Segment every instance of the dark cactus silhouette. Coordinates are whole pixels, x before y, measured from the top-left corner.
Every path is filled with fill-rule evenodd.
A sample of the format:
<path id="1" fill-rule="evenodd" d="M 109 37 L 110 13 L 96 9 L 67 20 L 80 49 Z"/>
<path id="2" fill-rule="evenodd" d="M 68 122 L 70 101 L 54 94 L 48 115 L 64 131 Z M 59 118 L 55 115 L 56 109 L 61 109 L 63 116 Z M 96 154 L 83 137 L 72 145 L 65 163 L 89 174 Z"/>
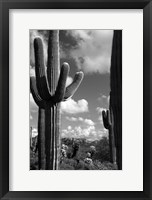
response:
<path id="1" fill-rule="evenodd" d="M 83 78 L 83 72 L 77 72 L 73 81 L 66 89 L 66 82 L 69 71 L 69 65 L 64 62 L 60 70 L 59 60 L 60 62 L 59 53 L 59 31 L 55 30 L 53 31 L 49 31 L 48 48 L 48 57 L 47 66 L 46 68 L 44 62 L 43 47 L 43 43 L 41 38 L 35 38 L 34 42 L 35 60 L 35 67 L 36 79 L 33 77 L 31 77 L 31 90 L 33 97 L 39 108 L 38 132 L 39 136 L 39 149 L 40 169 L 55 170 L 59 169 L 60 151 L 60 119 L 60 102 L 69 99 L 74 94 L 81 82 Z"/>
<path id="2" fill-rule="evenodd" d="M 37 90 L 36 81 L 35 77 L 30 77 L 30 89 L 34 100 L 39 108 L 38 115 L 38 161 L 39 169 L 45 169 L 45 125 L 44 127 L 45 121 L 45 112 L 43 102 L 40 97 Z"/>
<path id="3" fill-rule="evenodd" d="M 77 142 L 72 145 L 73 151 L 71 158 L 73 158 L 77 157 L 77 156 L 79 150 L 79 146 L 80 146 Z"/>
<path id="4" fill-rule="evenodd" d="M 114 31 L 114 32 L 112 48 L 111 65 L 110 74 L 110 84 L 111 88 L 110 97 L 110 111 L 114 112 L 113 113 L 114 129 L 115 142 L 116 148 L 116 157 L 117 161 L 118 169 L 122 169 L 122 32 L 121 30 L 118 30 Z"/>
<path id="5" fill-rule="evenodd" d="M 112 110 L 110 114 L 110 110 L 106 110 L 105 112 L 104 110 L 102 111 L 103 123 L 105 128 L 108 129 L 109 133 L 109 141 L 110 157 L 110 162 L 111 162 L 115 164 L 116 164 L 116 149 L 115 145 L 114 130 L 114 126 L 113 115 Z"/>

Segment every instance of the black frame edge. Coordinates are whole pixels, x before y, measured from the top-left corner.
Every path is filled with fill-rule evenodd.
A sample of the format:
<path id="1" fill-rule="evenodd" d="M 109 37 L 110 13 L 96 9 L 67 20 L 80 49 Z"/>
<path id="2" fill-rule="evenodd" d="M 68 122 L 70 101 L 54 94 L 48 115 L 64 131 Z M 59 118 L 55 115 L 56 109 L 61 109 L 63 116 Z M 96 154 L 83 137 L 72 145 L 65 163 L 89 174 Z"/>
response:
<path id="1" fill-rule="evenodd" d="M 151 2 L 144 8 L 143 13 L 145 17 L 143 19 L 143 28 L 144 30 L 143 35 L 144 33 L 143 42 L 143 51 L 144 49 L 143 56 L 143 67 L 144 65 L 143 74 L 143 79 L 145 80 L 143 89 L 144 89 L 143 93 L 144 99 L 143 97 L 144 115 L 144 129 L 143 133 L 147 133 L 149 134 L 144 134 L 143 141 L 143 145 L 147 148 L 144 148 L 143 156 L 144 168 L 143 172 L 144 184 L 144 188 L 145 196 L 147 196 L 147 198 L 152 198 L 151 195 L 151 181 L 152 179 L 150 177 L 151 173 L 150 156 L 152 151 L 150 143 L 152 142 L 150 133 L 152 129 L 150 121 L 152 120 L 151 115 L 152 113 L 150 109 L 151 105 L 150 106 L 151 98 L 150 99 L 152 91 L 151 82 L 151 57 L 150 52 L 151 54 L 151 48 L 152 46 L 150 42 L 151 41 L 150 39 L 152 32 L 152 25 L 151 27 L 152 19 L 152 2 Z"/>
<path id="2" fill-rule="evenodd" d="M 2 27 L 1 31 L 2 37 L 2 50 L 1 54 L 2 58 L 1 73 L 1 82 L 2 80 L 1 89 L 1 115 L 1 119 L 0 119 L 2 124 L 1 125 L 1 150 L 1 165 L 2 171 L 0 172 L 1 174 L 2 182 L 1 189 L 1 193 L 2 195 L 6 194 L 9 190 L 9 23 L 6 23 L 7 21 L 9 22 L 9 16 L 3 7 L 3 4 L 1 4 L 2 6 L 2 13 L 1 11 L 2 17 L 2 21 L 1 25 Z"/>
<path id="3" fill-rule="evenodd" d="M 53 2 L 49 0 L 45 0 L 46 3 L 42 3 L 42 0 L 32 0 L 31 2 L 27 0 L 15 0 L 4 0 L 0 1 L 0 14 L 3 16 L 0 16 L 0 42 L 2 45 L 0 49 L 0 96 L 0 111 L 1 109 L 0 118 L 0 185 L 0 198 L 3 199 L 44 199 L 56 199 L 56 200 L 69 198 L 74 200 L 79 199 L 104 199 L 111 200 L 115 198 L 127 199 L 130 200 L 139 198 L 143 200 L 148 200 L 152 199 L 152 195 L 150 190 L 152 189 L 151 180 L 152 182 L 152 172 L 151 174 L 152 158 L 150 157 L 152 154 L 152 148 L 150 145 L 152 142 L 152 138 L 150 134 L 152 127 L 152 123 L 149 122 L 152 118 L 152 107 L 150 103 L 152 99 L 152 80 L 150 80 L 150 75 L 152 74 L 152 70 L 150 67 L 152 63 L 152 59 L 150 55 L 152 48 L 152 42 L 151 38 L 152 32 L 152 3 L 150 0 L 142 1 L 143 0 L 135 1 L 137 0 L 129 1 L 117 1 L 113 0 L 107 1 L 97 0 L 93 2 L 90 0 L 85 0 L 81 3 L 76 1 L 67 4 L 68 1 L 60 1 Z M 38 8 L 39 6 L 43 9 L 51 7 L 52 8 L 80 8 L 78 9 L 87 8 L 99 8 L 99 4 L 103 9 L 108 8 L 113 9 L 118 8 L 143 9 L 144 17 L 143 21 L 144 23 L 144 36 L 143 40 L 144 44 L 144 72 L 143 76 L 144 80 L 144 133 L 148 133 L 144 137 L 144 146 L 147 148 L 144 148 L 144 192 L 10 192 L 9 189 L 9 125 L 9 58 L 9 13 L 9 9 L 17 8 L 18 9 L 24 8 L 27 9 Z M 88 4 L 86 8 L 86 1 Z M 37 4 L 33 3 L 37 1 Z M 59 2 L 61 2 L 60 6 Z"/>

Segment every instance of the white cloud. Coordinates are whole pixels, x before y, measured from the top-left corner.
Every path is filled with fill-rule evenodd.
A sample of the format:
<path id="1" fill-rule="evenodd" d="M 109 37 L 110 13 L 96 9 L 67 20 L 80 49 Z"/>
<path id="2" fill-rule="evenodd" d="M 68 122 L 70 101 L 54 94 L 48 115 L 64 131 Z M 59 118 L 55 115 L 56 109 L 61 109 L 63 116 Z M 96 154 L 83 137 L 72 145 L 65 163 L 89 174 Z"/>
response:
<path id="1" fill-rule="evenodd" d="M 110 69 L 111 55 L 112 39 L 113 35 L 113 31 L 111 30 L 71 30 L 66 33 L 74 37 L 77 42 L 77 46 L 76 46 L 68 51 L 71 57 L 75 59 L 78 68 L 83 70 L 86 73 L 109 73 Z"/>
<path id="2" fill-rule="evenodd" d="M 38 134 L 38 132 L 36 128 L 33 128 L 32 131 L 32 137 L 36 137 Z"/>
<path id="3" fill-rule="evenodd" d="M 70 126 L 68 126 L 67 129 L 70 130 L 73 128 Z"/>
<path id="4" fill-rule="evenodd" d="M 83 128 L 80 126 L 75 126 L 74 128 L 70 128 L 70 130 L 67 126 L 67 129 L 62 130 L 62 137 L 73 138 L 85 138 L 89 140 L 98 140 L 102 138 L 102 137 L 107 135 L 107 131 L 103 130 L 96 130 L 95 126 L 91 126 L 93 125 L 89 126 L 89 124 L 87 127 Z"/>
<path id="5" fill-rule="evenodd" d="M 67 115 L 66 119 L 70 121 L 78 121 L 78 119 L 74 117 L 68 117 Z"/>
<path id="6" fill-rule="evenodd" d="M 32 66 L 30 66 L 30 74 L 31 78 L 33 75 L 35 78 L 35 70 L 36 69 L 32 68 Z"/>
<path id="7" fill-rule="evenodd" d="M 107 100 L 107 96 L 106 95 L 102 95 L 102 98 L 106 98 Z"/>
<path id="8" fill-rule="evenodd" d="M 102 107 L 106 109 L 110 108 L 109 107 L 109 95 L 107 96 L 103 94 L 101 94 L 101 96 L 97 98 L 98 102 L 100 103 L 100 107 Z"/>
<path id="9" fill-rule="evenodd" d="M 84 99 L 78 100 L 77 102 L 72 99 L 67 100 L 69 101 L 61 102 L 61 111 L 62 113 L 75 114 L 80 113 L 87 112 L 89 111 L 88 106 L 88 102 Z M 30 110 L 33 112 L 37 112 L 38 108 L 38 107 L 35 102 L 33 98 L 31 92 L 30 95 Z M 71 121 L 78 120 L 73 117 L 74 118 L 70 119 Z"/>
<path id="10" fill-rule="evenodd" d="M 31 104 L 35 104 L 35 102 L 31 93 L 30 94 L 30 102 Z"/>
<path id="11" fill-rule="evenodd" d="M 108 98 L 110 97 L 103 94 L 101 94 L 100 98 L 99 96 L 97 100 L 100 101 L 107 103 L 108 103 Z"/>
<path id="12" fill-rule="evenodd" d="M 88 112 L 89 108 L 88 110 L 88 102 L 84 99 L 78 100 L 77 102 L 72 99 L 70 99 L 64 102 L 61 102 L 61 112 L 64 113 L 74 114 L 79 113 Z"/>
<path id="13" fill-rule="evenodd" d="M 31 92 L 30 95 L 30 111 L 33 112 L 37 112 L 38 108 L 38 107 L 35 102 L 33 98 Z"/>
<path id="14" fill-rule="evenodd" d="M 101 124 L 103 125 L 103 120 L 102 115 L 99 115 L 98 119 Z"/>
<path id="15" fill-rule="evenodd" d="M 98 107 L 96 109 L 98 114 L 99 114 L 98 118 L 99 122 L 103 125 L 102 111 L 107 109 L 99 107 Z"/>
<path id="16" fill-rule="evenodd" d="M 83 118 L 81 117 L 78 118 L 79 121 L 83 121 Z"/>
<path id="17" fill-rule="evenodd" d="M 77 126 L 75 127 L 73 128 L 75 129 L 68 129 L 68 128 L 63 130 L 62 132 L 62 136 L 63 134 L 65 138 L 65 136 L 67 137 L 82 138 L 87 137 L 89 136 L 91 132 L 95 133 L 95 127 L 93 126 L 89 126 L 85 128 L 80 127 L 82 126 Z"/>
<path id="18" fill-rule="evenodd" d="M 68 76 L 67 79 L 66 83 L 66 87 L 71 84 L 73 80 L 72 77 Z"/>
<path id="19" fill-rule="evenodd" d="M 87 31 L 83 30 L 72 30 L 68 31 L 68 34 L 70 34 L 74 37 L 78 39 L 82 39 L 80 38 L 85 39 L 91 39 L 91 38 L 88 33 L 90 31 L 86 30 Z"/>
<path id="20" fill-rule="evenodd" d="M 70 121 L 76 122 L 80 121 L 78 122 L 82 122 L 86 124 L 87 125 L 89 125 L 92 126 L 96 124 L 90 119 L 85 119 L 81 117 L 76 118 L 74 117 L 68 117 L 67 115 L 66 119 Z"/>
<path id="21" fill-rule="evenodd" d="M 98 113 L 102 113 L 103 110 L 107 110 L 105 108 L 97 107 L 96 109 Z"/>
<path id="22" fill-rule="evenodd" d="M 92 126 L 95 124 L 91 119 L 84 119 L 84 122 L 89 125 Z"/>

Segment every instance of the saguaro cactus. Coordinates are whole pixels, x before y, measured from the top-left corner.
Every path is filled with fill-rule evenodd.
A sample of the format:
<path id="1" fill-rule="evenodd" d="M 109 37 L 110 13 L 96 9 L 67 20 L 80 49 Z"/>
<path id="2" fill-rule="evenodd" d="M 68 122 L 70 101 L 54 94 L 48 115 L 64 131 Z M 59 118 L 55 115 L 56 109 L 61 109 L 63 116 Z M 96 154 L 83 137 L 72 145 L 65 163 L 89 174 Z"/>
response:
<path id="1" fill-rule="evenodd" d="M 108 129 L 109 133 L 109 141 L 110 157 L 110 161 L 115 164 L 116 164 L 116 150 L 115 143 L 114 132 L 114 128 L 113 115 L 112 110 L 110 114 L 110 110 L 106 110 L 105 112 L 104 110 L 102 111 L 103 123 L 105 128 Z"/>
<path id="2" fill-rule="evenodd" d="M 39 169 L 40 169 L 44 170 L 45 168 L 45 113 L 44 106 L 42 100 L 41 100 L 37 90 L 36 84 L 36 80 L 34 76 L 30 77 L 30 87 L 33 98 L 39 108 L 38 113 L 38 161 Z"/>
<path id="3" fill-rule="evenodd" d="M 118 30 L 114 31 L 114 32 L 112 48 L 111 65 L 110 78 L 111 93 L 110 94 L 110 106 L 113 112 L 114 126 L 114 132 L 115 138 L 116 150 L 118 169 L 122 169 L 122 32 L 121 30 Z"/>
<path id="4" fill-rule="evenodd" d="M 75 92 L 80 84 L 83 78 L 83 72 L 77 72 L 73 81 L 66 89 L 66 82 L 69 71 L 69 66 L 67 63 L 63 63 L 60 72 L 59 55 L 59 31 L 55 30 L 53 31 L 49 31 L 48 50 L 48 55 L 47 68 L 44 64 L 43 45 L 41 38 L 35 38 L 34 42 L 35 58 L 35 65 L 36 79 L 31 79 L 32 85 L 31 83 L 33 98 L 35 95 L 36 99 L 35 100 L 38 105 L 40 110 L 43 109 L 45 114 L 44 121 L 41 119 L 39 123 L 42 123 L 43 133 L 45 128 L 45 167 L 48 171 L 50 169 L 54 170 L 59 169 L 60 149 L 60 102 L 66 100 L 72 96 Z"/>
<path id="5" fill-rule="evenodd" d="M 73 151 L 71 158 L 77 157 L 77 156 L 79 149 L 80 146 L 79 143 L 76 142 L 72 145 Z"/>

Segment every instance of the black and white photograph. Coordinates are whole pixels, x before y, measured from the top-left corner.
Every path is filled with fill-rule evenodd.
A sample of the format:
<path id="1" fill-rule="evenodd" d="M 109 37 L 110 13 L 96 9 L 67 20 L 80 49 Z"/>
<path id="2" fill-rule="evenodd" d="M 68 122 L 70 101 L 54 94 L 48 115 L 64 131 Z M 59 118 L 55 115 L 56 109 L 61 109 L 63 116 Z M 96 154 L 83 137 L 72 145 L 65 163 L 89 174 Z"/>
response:
<path id="1" fill-rule="evenodd" d="M 68 30 L 41 30 L 29 29 L 29 47 L 30 83 L 29 94 L 30 108 L 29 106 L 30 114 L 29 119 L 30 123 L 29 132 L 29 152 L 30 156 L 29 167 L 30 170 L 123 170 L 122 161 L 122 94 L 122 30 L 100 30 L 96 29 Z"/>
<path id="2" fill-rule="evenodd" d="M 128 2 L 108 1 L 72 1 L 32 0 L 11 0 L 1 3 L 1 50 L 1 84 L 1 102 L 0 161 L 1 165 L 0 176 L 0 199 L 65 199 L 78 200 L 87 199 L 91 200 L 98 199 L 152 200 L 151 186 L 152 180 L 151 174 L 152 152 L 151 122 L 152 108 L 151 104 L 152 90 L 151 74 L 152 70 L 151 59 L 152 42 L 150 37 L 152 32 L 151 22 L 152 18 L 152 1 L 134 0 Z"/>

